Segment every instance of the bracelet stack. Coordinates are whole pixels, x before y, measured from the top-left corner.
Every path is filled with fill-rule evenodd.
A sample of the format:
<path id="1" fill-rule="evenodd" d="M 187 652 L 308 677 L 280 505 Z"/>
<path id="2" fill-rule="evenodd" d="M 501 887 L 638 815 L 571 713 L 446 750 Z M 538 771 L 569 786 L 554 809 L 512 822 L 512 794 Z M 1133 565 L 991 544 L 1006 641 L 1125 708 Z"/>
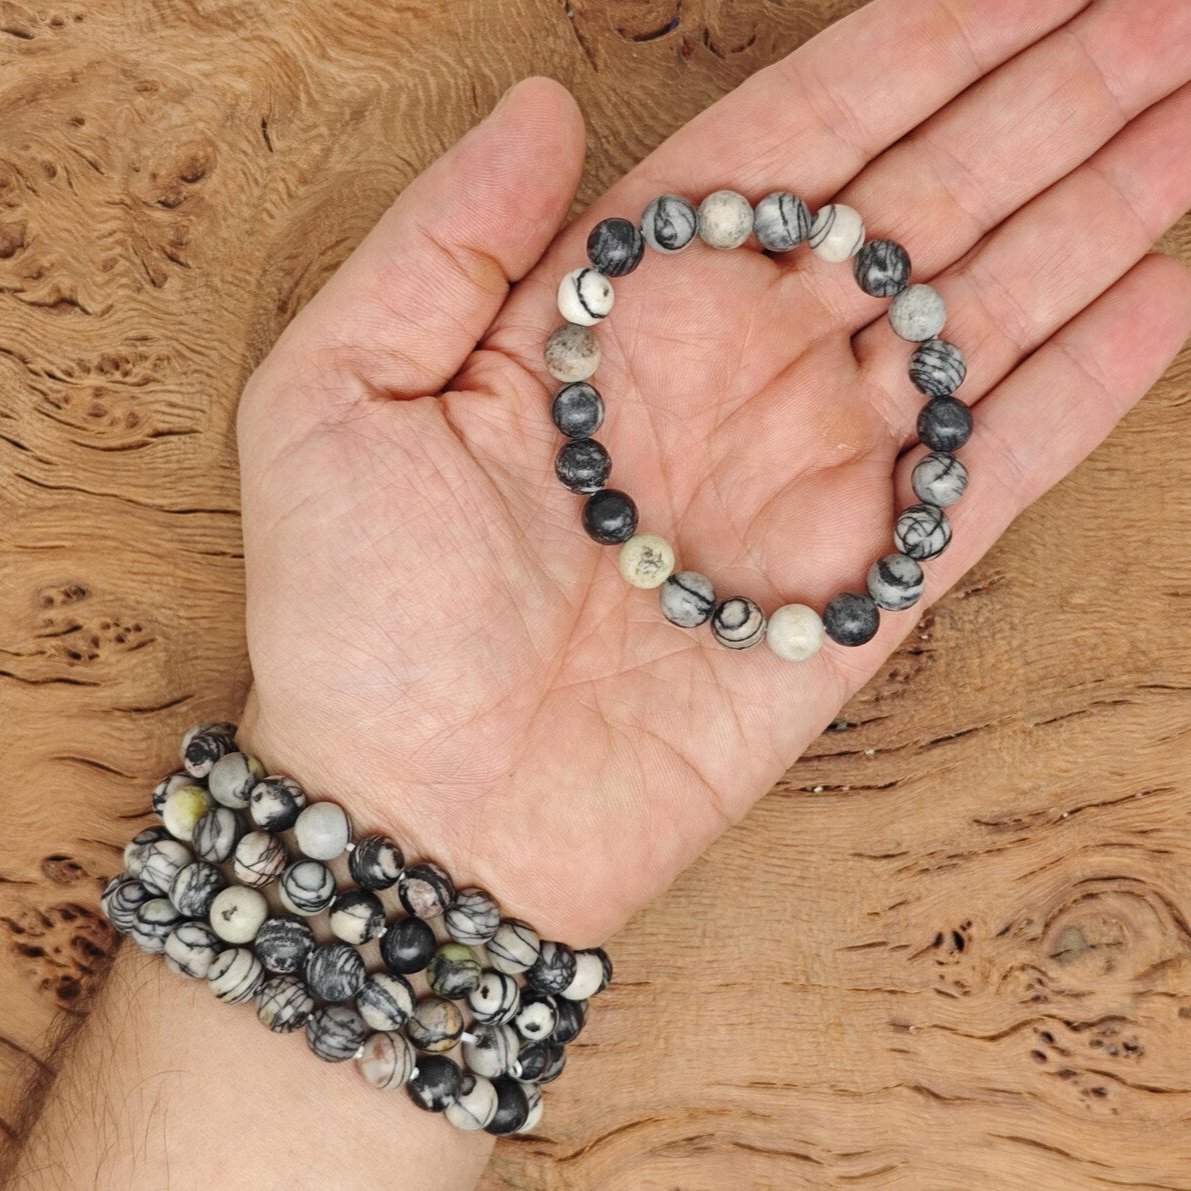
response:
<path id="1" fill-rule="evenodd" d="M 589 999 L 607 987 L 613 971 L 604 949 L 575 950 L 560 942 L 542 940 L 530 924 L 502 916 L 494 897 L 478 887 L 457 890 L 448 872 L 431 861 L 408 864 L 398 843 L 378 833 L 355 838 L 347 813 L 334 801 L 312 799 L 287 775 L 267 775 L 260 760 L 237 749 L 234 723 L 195 726 L 182 739 L 183 770 L 166 776 L 153 791 L 152 808 L 163 822 L 138 833 L 124 849 L 124 871 L 108 880 L 100 901 L 114 927 L 183 976 L 206 980 L 215 997 L 231 1003 L 254 1002 L 259 1020 L 275 1033 L 304 1029 L 311 1051 L 327 1062 L 354 1059 L 365 1081 L 380 1089 L 404 1088 L 419 1108 L 442 1113 L 459 1129 L 500 1135 L 532 1131 L 542 1118 L 541 1086 L 559 1077 L 566 1062 L 566 1047 L 586 1025 Z M 329 865 L 345 854 L 354 888 L 341 889 Z M 370 973 L 360 947 L 376 939 L 383 967 Z M 333 940 L 319 944 L 310 923 L 325 914 Z M 390 915 L 381 895 L 393 890 L 401 906 Z M 427 992 L 419 995 L 409 977 L 423 972 Z M 281 909 L 271 906 L 265 892 L 275 894 Z"/>
<path id="2" fill-rule="evenodd" d="M 973 424 L 969 407 L 954 395 L 966 376 L 965 355 L 953 343 L 940 338 L 946 315 L 945 300 L 932 285 L 910 284 L 911 262 L 904 246 L 885 238 L 868 242 L 861 215 L 843 204 L 827 204 L 813 217 L 805 202 L 787 190 L 770 193 L 753 207 L 743 195 L 725 189 L 707 196 L 697 208 L 684 197 L 667 193 L 651 201 L 638 223 L 620 218 L 604 219 L 593 228 L 586 243 L 590 265 L 567 272 L 558 289 L 558 308 L 566 322 L 549 336 L 544 350 L 547 371 L 564 385 L 552 399 L 554 425 L 567 437 L 555 457 L 556 476 L 569 490 L 586 496 L 581 518 L 585 530 L 597 543 L 620 546 L 619 568 L 626 581 L 638 588 L 660 588 L 661 613 L 673 624 L 688 629 L 709 622 L 716 642 L 737 651 L 767 641 L 773 653 L 797 662 L 815 656 L 827 637 L 844 646 L 861 646 L 878 632 L 881 612 L 910 609 L 926 587 L 921 561 L 938 556 L 949 545 L 952 530 L 944 509 L 958 501 L 967 487 L 968 472 L 954 452 L 969 439 Z M 752 236 L 769 252 L 784 253 L 806 241 L 818 256 L 830 262 L 851 261 L 859 288 L 872 297 L 890 297 L 889 322 L 896 335 L 915 344 L 908 366 L 909 381 L 928 399 L 917 420 L 918 439 L 932 451 L 913 468 L 912 487 L 920 502 L 901 511 L 892 534 L 896 549 L 871 564 L 864 592 L 844 591 L 829 601 L 821 615 L 807 604 L 788 603 L 767 616 L 754 600 L 738 594 L 722 600 L 705 574 L 678 568 L 673 546 L 659 534 L 637 531 L 638 508 L 628 493 L 607 486 L 612 465 L 608 450 L 593 437 L 605 419 L 602 394 L 589 381 L 601 362 L 600 345 L 590 328 L 611 313 L 614 295 L 610 278 L 629 274 L 641 262 L 646 245 L 661 255 L 675 254 L 699 239 L 714 250 L 741 247 Z"/>

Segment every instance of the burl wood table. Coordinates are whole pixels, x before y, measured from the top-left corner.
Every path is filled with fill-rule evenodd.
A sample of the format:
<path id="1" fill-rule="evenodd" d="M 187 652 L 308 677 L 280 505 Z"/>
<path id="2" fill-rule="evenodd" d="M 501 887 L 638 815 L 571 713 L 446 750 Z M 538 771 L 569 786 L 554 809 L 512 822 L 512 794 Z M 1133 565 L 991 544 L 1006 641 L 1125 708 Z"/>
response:
<path id="1" fill-rule="evenodd" d="M 612 943 L 619 975 L 550 1095 L 543 1137 L 499 1144 L 487 1188 L 1191 1188 L 1191 556 L 1190 354 L 1186 352 L 1154 391 L 1076 473 L 1034 506 L 915 632 L 758 808 Z M 590 160 L 578 210 L 696 111 L 854 6 L 856 0 L 631 2 L 311 0 L 0 0 L 0 947 L 0 1123 L 12 1133 L 25 1076 L 46 1052 L 43 1032 L 56 1007 L 78 1014 L 114 938 L 98 911 L 98 893 L 186 725 L 234 712 L 250 678 L 241 625 L 243 579 L 232 412 L 242 383 L 283 327 L 412 177 L 463 133 L 516 78 L 547 72 L 574 89 L 590 123 Z M 1191 221 L 1164 246 L 1191 261 Z"/>

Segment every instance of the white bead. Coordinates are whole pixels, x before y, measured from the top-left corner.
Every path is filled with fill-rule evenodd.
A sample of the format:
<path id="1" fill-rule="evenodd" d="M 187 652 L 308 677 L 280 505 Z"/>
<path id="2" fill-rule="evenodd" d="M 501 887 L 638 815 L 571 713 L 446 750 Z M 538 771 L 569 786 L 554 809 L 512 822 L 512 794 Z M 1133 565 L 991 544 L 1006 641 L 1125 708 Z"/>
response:
<path id="1" fill-rule="evenodd" d="M 719 249 L 731 249 L 741 246 L 746 242 L 753 230 L 753 208 L 744 196 L 731 190 L 720 190 L 707 196 L 698 208 L 698 235 L 708 246 Z"/>
<path id="2" fill-rule="evenodd" d="M 596 995 L 604 987 L 604 974 L 603 963 L 597 954 L 587 951 L 578 951 L 575 956 L 576 960 L 576 969 L 574 977 L 560 995 L 571 1000 L 585 1000 Z"/>
<path id="3" fill-rule="evenodd" d="M 659 535 L 647 532 L 633 534 L 622 546 L 619 553 L 619 567 L 621 575 L 632 586 L 643 589 L 652 589 L 661 586 L 674 571 L 676 562 L 675 553 L 671 545 Z"/>
<path id="4" fill-rule="evenodd" d="M 211 807 L 212 800 L 207 790 L 199 785 L 191 784 L 178 787 L 167 796 L 162 808 L 162 817 L 165 828 L 177 839 L 189 843 L 192 839 L 194 828 L 198 821 Z"/>
<path id="5" fill-rule="evenodd" d="M 853 257 L 865 243 L 865 228 L 860 214 L 850 207 L 840 204 L 829 204 L 818 212 L 813 223 L 809 242 L 812 248 L 821 259 L 834 263 L 840 263 Z"/>
<path id="6" fill-rule="evenodd" d="M 610 280 L 595 269 L 583 266 L 564 275 L 558 290 L 558 309 L 565 320 L 570 323 L 586 326 L 594 325 L 609 314 L 613 306 L 614 294 Z"/>
<path id="7" fill-rule="evenodd" d="M 345 851 L 351 835 L 350 823 L 346 812 L 336 803 L 326 800 L 321 800 L 310 804 L 301 811 L 294 825 L 296 843 L 301 852 L 309 858 L 324 861 L 335 859 Z"/>
<path id="8" fill-rule="evenodd" d="M 264 896 L 255 889 L 244 886 L 232 885 L 221 891 L 212 902 L 209 914 L 211 927 L 219 937 L 232 944 L 249 943 L 256 935 L 269 913 L 269 905 Z"/>
<path id="9" fill-rule="evenodd" d="M 824 643 L 825 634 L 822 619 L 816 611 L 808 606 L 799 604 L 784 605 L 774 611 L 768 620 L 767 641 L 771 650 L 779 657 L 793 661 L 804 661 L 815 655 Z"/>
<path id="10" fill-rule="evenodd" d="M 498 1094 L 492 1082 L 483 1076 L 469 1073 L 464 1076 L 465 1081 L 470 1077 L 471 1085 L 465 1092 L 461 1090 L 455 1101 L 446 1107 L 445 1114 L 451 1124 L 464 1131 L 477 1131 L 485 1128 L 495 1116 L 498 1106 Z"/>

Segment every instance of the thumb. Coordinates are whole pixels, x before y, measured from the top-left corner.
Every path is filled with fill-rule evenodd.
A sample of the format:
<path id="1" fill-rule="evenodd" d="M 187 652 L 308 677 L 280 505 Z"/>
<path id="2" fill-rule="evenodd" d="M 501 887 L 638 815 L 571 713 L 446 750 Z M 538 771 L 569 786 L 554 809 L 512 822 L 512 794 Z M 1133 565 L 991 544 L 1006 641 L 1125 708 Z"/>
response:
<path id="1" fill-rule="evenodd" d="M 529 272 L 558 231 L 574 200 L 584 163 L 585 139 L 582 116 L 568 89 L 546 77 L 530 77 L 513 86 L 484 120 L 409 184 L 345 262 L 285 330 L 276 347 L 296 346 L 302 356 L 334 361 L 372 390 L 403 398 L 437 393 L 460 367 L 502 306 L 510 285 Z"/>

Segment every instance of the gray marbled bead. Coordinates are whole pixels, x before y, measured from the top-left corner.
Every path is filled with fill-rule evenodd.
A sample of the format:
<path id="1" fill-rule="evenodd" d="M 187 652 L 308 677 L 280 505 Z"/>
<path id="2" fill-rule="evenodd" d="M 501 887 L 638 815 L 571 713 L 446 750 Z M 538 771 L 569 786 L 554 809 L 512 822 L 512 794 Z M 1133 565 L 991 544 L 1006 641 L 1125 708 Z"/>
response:
<path id="1" fill-rule="evenodd" d="M 917 431 L 920 441 L 934 451 L 952 452 L 958 449 L 968 441 L 973 428 L 972 416 L 967 404 L 953 397 L 932 398 L 920 411 L 917 421 Z"/>
<path id="2" fill-rule="evenodd" d="M 415 1006 L 415 996 L 411 984 L 401 975 L 381 971 L 369 975 L 356 997 L 357 1010 L 372 1029 L 380 1031 L 394 1031 L 400 1029 L 413 1013 Z"/>
<path id="3" fill-rule="evenodd" d="M 280 832 L 293 827 L 301 811 L 306 806 L 306 794 L 295 780 L 281 775 L 271 775 L 256 784 L 251 791 L 249 809 L 252 820 L 261 829 L 272 832 Z"/>
<path id="4" fill-rule="evenodd" d="M 577 1001 L 564 997 L 556 1001 L 558 1020 L 548 1040 L 565 1045 L 575 1039 L 585 1026 L 589 1012 L 589 1005 L 587 1001 Z"/>
<path id="5" fill-rule="evenodd" d="M 182 915 L 189 918 L 201 918 L 207 915 L 216 896 L 228 883 L 220 869 L 211 863 L 198 860 L 180 869 L 171 884 L 170 899 Z"/>
<path id="6" fill-rule="evenodd" d="M 452 904 L 455 896 L 455 888 L 449 875 L 443 867 L 432 862 L 423 862 L 408 868 L 403 872 L 398 891 L 401 902 L 408 914 L 423 919 L 429 919 L 443 914 Z"/>
<path id="7" fill-rule="evenodd" d="M 589 328 L 571 323 L 565 323 L 553 331 L 546 341 L 544 352 L 544 361 L 548 372 L 557 380 L 568 383 L 586 380 L 595 373 L 600 363 L 601 353 L 598 340 Z"/>
<path id="8" fill-rule="evenodd" d="M 247 809 L 252 789 L 265 775 L 263 764 L 253 756 L 238 751 L 228 753 L 215 763 L 208 777 L 208 788 L 215 801 L 228 808 L 238 810 Z"/>
<path id="9" fill-rule="evenodd" d="M 464 998 L 479 986 L 482 971 L 478 956 L 472 948 L 462 944 L 451 942 L 438 947 L 426 970 L 427 982 L 434 993 L 443 998 L 454 999 Z"/>
<path id="10" fill-rule="evenodd" d="M 626 219 L 614 217 L 598 222 L 589 234 L 586 247 L 592 266 L 600 273 L 608 277 L 622 276 L 634 270 L 641 261 L 644 250 L 644 240 L 639 228 Z"/>
<path id="11" fill-rule="evenodd" d="M 144 950 L 152 954 L 161 954 L 164 950 L 166 941 L 173 928 L 184 918 L 169 899 L 164 897 L 155 897 L 140 904 L 134 912 L 130 936 Z"/>
<path id="12" fill-rule="evenodd" d="M 309 925 L 300 918 L 288 915 L 277 915 L 266 920 L 259 928 L 253 942 L 254 951 L 266 969 L 271 973 L 288 975 L 300 971 L 304 966 L 308 956 L 315 946 L 315 936 Z"/>
<path id="13" fill-rule="evenodd" d="M 561 387 L 552 401 L 551 414 L 555 425 L 562 433 L 573 439 L 585 438 L 597 432 L 604 420 L 605 412 L 603 400 L 597 389 L 588 382 L 577 382 Z"/>
<path id="14" fill-rule="evenodd" d="M 138 879 L 122 872 L 110 879 L 101 895 L 101 905 L 104 911 L 115 927 L 121 934 L 129 934 L 133 927 L 136 911 L 138 907 L 156 896 L 155 892 L 151 890 Z"/>
<path id="15" fill-rule="evenodd" d="M 866 294 L 876 297 L 890 297 L 900 292 L 907 286 L 911 273 L 911 262 L 908 254 L 903 246 L 893 241 L 884 239 L 871 241 L 864 245 L 855 256 L 853 265 L 854 275 L 859 286 Z"/>
<path id="16" fill-rule="evenodd" d="M 354 1057 L 371 1033 L 367 1025 L 355 1010 L 343 1004 L 330 1004 L 315 1009 L 310 1015 L 306 1023 L 306 1039 L 311 1050 L 321 1059 L 331 1062 L 345 1061 Z"/>
<path id="17" fill-rule="evenodd" d="M 542 944 L 537 932 L 525 922 L 517 919 L 503 919 L 487 946 L 489 962 L 494 969 L 505 974 L 516 975 L 525 971 L 538 959 Z"/>
<path id="18" fill-rule="evenodd" d="M 500 912 L 498 904 L 485 890 L 472 887 L 458 891 L 452 906 L 444 914 L 444 924 L 449 935 L 455 942 L 475 946 L 487 943 L 494 935 L 500 924 Z"/>
<path id="19" fill-rule="evenodd" d="M 934 287 L 923 284 L 916 284 L 907 287 L 898 294 L 890 305 L 888 315 L 891 326 L 897 335 L 909 341 L 922 341 L 936 338 L 944 326 L 946 315 L 946 305 L 942 296 Z"/>
<path id="20" fill-rule="evenodd" d="M 716 593 L 710 580 L 699 572 L 682 571 L 671 575 L 659 588 L 661 610 L 666 619 L 679 627 L 692 628 L 701 625 L 711 618 L 716 606 Z"/>
<path id="21" fill-rule="evenodd" d="M 482 973 L 478 987 L 468 994 L 467 1001 L 475 1022 L 486 1025 L 503 1024 L 512 1020 L 520 1008 L 521 988 L 512 976 L 492 970 L 487 970 Z"/>
<path id="22" fill-rule="evenodd" d="M 249 887 L 262 888 L 281 876 L 289 860 L 287 849 L 280 837 L 266 830 L 257 830 L 246 833 L 239 841 L 234 852 L 233 869 L 236 879 Z"/>
<path id="23" fill-rule="evenodd" d="M 541 1091 L 536 1084 L 519 1081 L 528 1106 L 528 1114 L 525 1121 L 514 1131 L 519 1134 L 529 1133 L 536 1129 L 543 1114 L 543 1100 Z"/>
<path id="24" fill-rule="evenodd" d="M 525 973 L 528 986 L 543 994 L 561 993 L 570 983 L 576 974 L 577 962 L 575 951 L 564 943 L 543 940 L 538 957 Z"/>
<path id="25" fill-rule="evenodd" d="M 922 568 L 917 561 L 902 553 L 890 553 L 874 562 L 867 575 L 868 592 L 878 607 L 893 611 L 904 610 L 914 605 L 922 596 L 924 589 L 924 577 Z"/>
<path id="26" fill-rule="evenodd" d="M 194 860 L 192 850 L 180 841 L 172 838 L 157 839 L 144 846 L 139 853 L 139 880 L 152 891 L 167 897 L 176 873 Z"/>
<path id="27" fill-rule="evenodd" d="M 753 217 L 753 231 L 762 247 L 770 251 L 779 252 L 789 251 L 809 237 L 812 224 L 811 214 L 804 201 L 790 192 L 780 191 L 765 196 L 756 206 Z"/>
<path id="28" fill-rule="evenodd" d="M 498 1105 L 497 1091 L 491 1081 L 468 1070 L 462 1074 L 457 1097 L 446 1109 L 445 1115 L 452 1125 L 464 1131 L 476 1131 L 484 1129 L 492 1120 L 496 1113 Z"/>
<path id="29" fill-rule="evenodd" d="M 416 1068 L 417 1060 L 416 1052 L 405 1037 L 393 1031 L 380 1031 L 370 1035 L 363 1044 L 362 1051 L 357 1058 L 357 1065 L 364 1079 L 372 1086 L 382 1090 L 390 1090 L 406 1085 Z"/>
<path id="30" fill-rule="evenodd" d="M 353 880 L 361 887 L 373 890 L 388 889 L 397 883 L 403 870 L 404 858 L 401 848 L 392 840 L 379 834 L 370 834 L 357 841 L 349 856 L 349 870 Z"/>
<path id="31" fill-rule="evenodd" d="M 548 1038 L 556 1027 L 558 1019 L 557 1003 L 555 997 L 549 994 L 526 990 L 522 995 L 520 1005 L 512 1020 L 513 1027 L 522 1038 L 528 1041 L 539 1041 Z"/>
<path id="32" fill-rule="evenodd" d="M 651 248 L 664 253 L 675 253 L 687 247 L 695 237 L 698 225 L 698 215 L 694 206 L 684 198 L 669 193 L 654 199 L 645 209 L 642 216 L 642 235 Z"/>
<path id="33" fill-rule="evenodd" d="M 273 1032 L 288 1033 L 304 1027 L 315 1008 L 315 999 L 299 978 L 285 975 L 275 975 L 265 979 L 256 995 L 257 1016 L 260 1021 Z"/>
<path id="34" fill-rule="evenodd" d="M 949 507 L 958 501 L 967 489 L 968 473 L 964 464 L 952 454 L 943 452 L 933 452 L 921 459 L 914 467 L 911 478 L 912 489 L 922 502 L 940 507 Z"/>
<path id="35" fill-rule="evenodd" d="M 264 968 L 252 951 L 242 947 L 231 947 L 221 952 L 212 963 L 208 972 L 208 984 L 212 991 L 219 999 L 229 1003 L 241 1003 L 251 1000 L 256 994 L 265 980 Z"/>
<path id="36" fill-rule="evenodd" d="M 166 965 L 175 973 L 194 979 L 207 979 L 212 963 L 223 949 L 223 944 L 213 930 L 205 923 L 197 921 L 183 921 L 174 926 L 165 940 L 164 957 Z"/>
<path id="37" fill-rule="evenodd" d="M 565 441 L 560 447 L 555 458 L 555 475 L 565 487 L 574 492 L 584 494 L 594 493 L 603 488 L 611 473 L 612 461 L 605 447 L 595 439 L 589 437 Z"/>
<path id="38" fill-rule="evenodd" d="M 745 243 L 752 231 L 753 221 L 753 210 L 747 199 L 739 193 L 729 190 L 719 190 L 705 197 L 698 209 L 698 235 L 710 247 L 718 249 L 733 249 Z"/>
<path id="39" fill-rule="evenodd" d="M 823 618 L 825 632 L 833 641 L 846 646 L 860 646 L 873 638 L 879 628 L 879 614 L 875 601 L 867 594 L 844 592 L 834 597 L 825 608 Z"/>
<path id="40" fill-rule="evenodd" d="M 200 818 L 195 827 L 192 841 L 195 852 L 202 859 L 215 864 L 222 863 L 230 859 L 246 830 L 241 815 L 223 804 L 212 808 Z"/>
<path id="41" fill-rule="evenodd" d="M 236 725 L 227 722 L 194 726 L 186 733 L 182 742 L 181 752 L 184 768 L 194 777 L 206 777 L 216 762 L 223 756 L 235 750 L 235 735 Z"/>
<path id="42" fill-rule="evenodd" d="M 718 642 L 728 648 L 737 650 L 751 647 L 763 640 L 765 634 L 766 618 L 758 605 L 747 597 L 737 596 L 723 601 L 716 607 L 711 620 L 712 633 Z"/>
<path id="43" fill-rule="evenodd" d="M 406 1084 L 407 1094 L 418 1107 L 430 1112 L 443 1112 L 455 1101 L 462 1081 L 462 1072 L 457 1063 L 442 1055 L 432 1055 L 419 1058 L 417 1069 Z"/>
<path id="44" fill-rule="evenodd" d="M 156 825 L 138 832 L 125 846 L 123 853 L 124 867 L 129 876 L 140 879 L 144 850 L 151 844 L 161 840 L 173 838 L 167 828 L 162 825 Z M 186 775 L 188 784 L 193 780 Z"/>
<path id="45" fill-rule="evenodd" d="M 548 1040 L 523 1044 L 511 1073 L 518 1079 L 535 1084 L 543 1084 L 551 1082 L 559 1077 L 565 1068 L 566 1058 L 565 1046 Z"/>
<path id="46" fill-rule="evenodd" d="M 515 1030 L 509 1025 L 479 1026 L 473 1031 L 471 1040 L 464 1040 L 462 1046 L 463 1057 L 470 1069 L 477 1074 L 492 1079 L 508 1072 L 518 1056 L 521 1040 Z"/>
<path id="47" fill-rule="evenodd" d="M 924 503 L 911 506 L 902 512 L 895 525 L 894 542 L 898 549 L 912 558 L 920 560 L 937 556 L 945 550 L 950 541 L 952 532 L 950 523 L 940 506 Z"/>
<path id="48" fill-rule="evenodd" d="M 295 841 L 302 854 L 312 859 L 323 861 L 333 860 L 342 855 L 351 839 L 352 831 L 350 819 L 345 810 L 335 802 L 324 799 L 309 804 L 299 814 L 294 826 Z"/>
<path id="49" fill-rule="evenodd" d="M 355 948 L 343 941 L 335 941 L 317 947 L 308 955 L 304 969 L 304 975 L 307 986 L 314 995 L 328 1002 L 342 1002 L 354 997 L 363 986 L 366 978 L 366 970 L 363 958 Z"/>
<path id="50" fill-rule="evenodd" d="M 464 1020 L 461 1010 L 453 1001 L 437 996 L 428 996 L 419 1001 L 405 1025 L 406 1035 L 414 1046 L 421 1050 L 436 1053 L 449 1050 L 459 1041 L 464 1029 Z"/>
<path id="51" fill-rule="evenodd" d="M 936 337 L 920 343 L 911 355 L 909 373 L 911 381 L 920 392 L 931 397 L 944 397 L 954 395 L 966 377 L 966 362 L 963 352 L 953 343 Z"/>
<path id="52" fill-rule="evenodd" d="M 328 908 L 337 893 L 336 880 L 328 867 L 318 861 L 302 859 L 289 866 L 283 873 L 279 881 L 279 895 L 284 907 L 294 913 L 306 916 L 313 916 Z"/>
<path id="53" fill-rule="evenodd" d="M 346 943 L 358 946 L 378 937 L 385 927 L 385 917 L 384 906 L 375 894 L 366 890 L 351 890 L 340 895 L 331 905 L 329 919 L 332 932 Z"/>
<path id="54" fill-rule="evenodd" d="M 169 795 L 173 790 L 185 785 L 193 784 L 195 779 L 188 772 L 182 771 L 165 776 L 155 787 L 151 798 L 153 811 L 160 816 L 165 802 Z M 156 827 L 149 830 L 158 830 Z"/>

